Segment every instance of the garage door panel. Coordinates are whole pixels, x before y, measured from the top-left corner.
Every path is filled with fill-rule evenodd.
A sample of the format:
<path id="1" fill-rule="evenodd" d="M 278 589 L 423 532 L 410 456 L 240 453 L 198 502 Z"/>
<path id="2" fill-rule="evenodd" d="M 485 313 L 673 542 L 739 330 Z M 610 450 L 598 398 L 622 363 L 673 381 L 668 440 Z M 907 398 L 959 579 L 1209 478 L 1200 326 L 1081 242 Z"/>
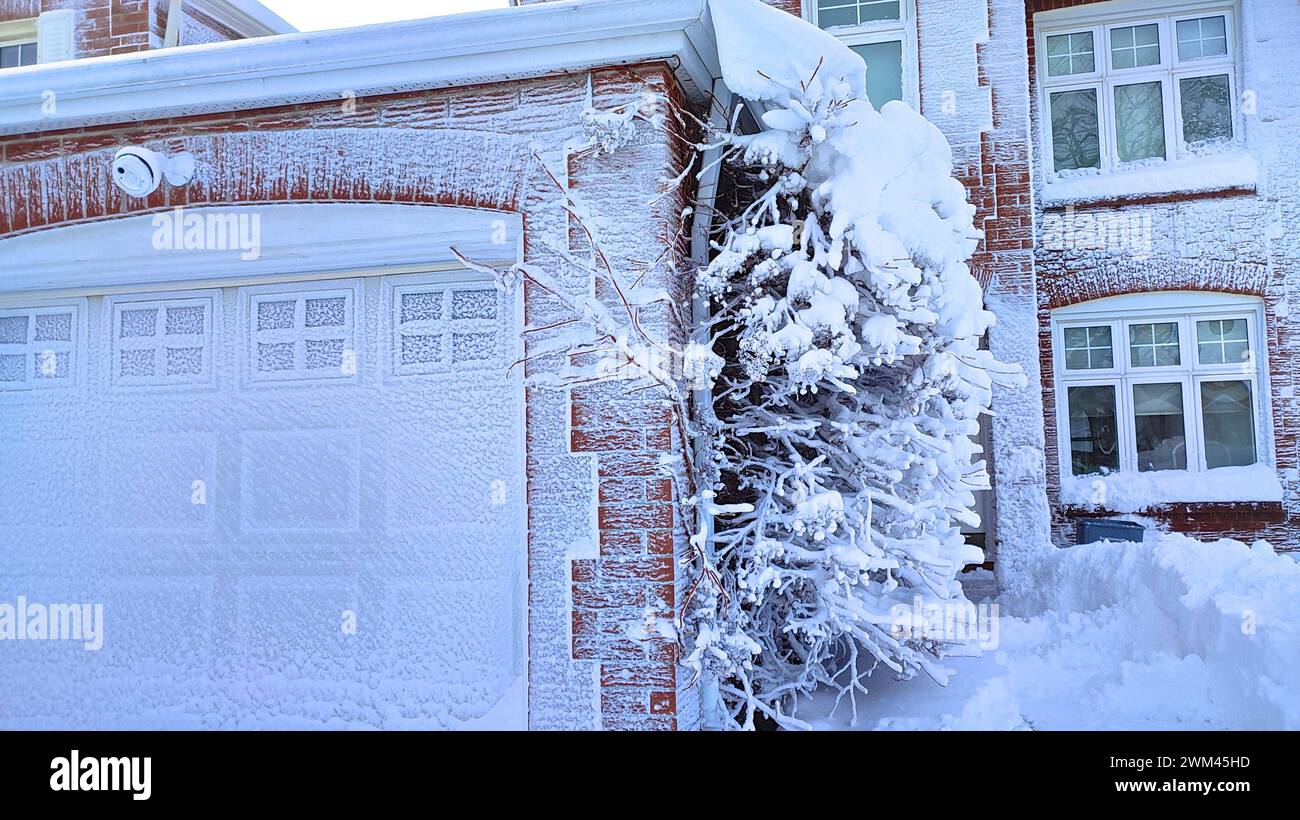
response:
<path id="1" fill-rule="evenodd" d="M 21 414 L 14 415 L 11 435 L 5 436 L 3 456 L 6 466 L 0 473 L 0 526 L 37 530 L 65 530 L 84 527 L 86 523 L 81 500 L 90 496 L 84 485 L 87 455 L 92 450 L 86 437 L 55 438 L 42 435 L 39 424 L 20 423 Z"/>
<path id="2" fill-rule="evenodd" d="M 308 530 L 352 531 L 359 527 L 361 498 L 361 445 L 358 430 L 297 430 L 251 431 L 241 434 L 240 501 L 242 530 L 247 533 Z"/>
<path id="3" fill-rule="evenodd" d="M 86 335 L 66 344 L 76 367 L 65 389 L 0 391 L 0 455 L 0 601 L 23 594 L 48 600 L 104 603 L 105 645 L 93 654 L 66 642 L 15 644 L 0 669 L 0 726 L 77 726 L 66 715 L 94 716 L 93 727 L 521 727 L 526 713 L 526 599 L 520 373 L 506 373 L 518 332 L 515 300 L 461 273 L 321 281 L 203 291 L 171 291 L 72 300 L 68 319 Z M 404 369 L 393 335 L 402 330 L 438 336 L 436 357 Z M 277 361 L 265 360 L 258 344 L 290 345 Z M 403 319 L 399 285 L 414 295 Z M 123 350 L 140 352 L 122 375 Z M 203 351 L 196 356 L 167 352 L 188 345 Z"/>
<path id="4" fill-rule="evenodd" d="M 493 447 L 493 438 L 470 434 L 458 436 L 450 429 L 422 436 L 418 434 L 388 435 L 385 477 L 388 499 L 388 526 L 394 530 L 500 525 L 502 517 L 508 514 L 511 488 L 517 479 L 510 464 L 509 453 Z"/>
<path id="5" fill-rule="evenodd" d="M 98 509 L 101 526 L 114 531 L 142 531 L 159 534 L 208 533 L 213 527 L 214 521 L 208 501 L 209 491 L 215 486 L 217 438 L 211 431 L 107 437 L 100 455 L 98 475 L 107 491 Z"/>
<path id="6" fill-rule="evenodd" d="M 393 669 L 395 674 L 382 683 L 382 689 L 402 711 L 402 720 L 420 724 L 448 727 L 485 717 L 521 681 L 523 667 L 517 644 L 520 638 L 513 628 L 518 619 L 518 590 L 502 586 L 485 593 L 483 584 L 475 581 L 453 582 L 430 577 L 395 576 L 387 579 L 374 611 L 373 644 L 374 664 Z"/>
<path id="7" fill-rule="evenodd" d="M 363 722 L 365 711 L 355 708 L 369 699 L 369 687 L 358 663 L 358 639 L 344 631 L 344 617 L 357 606 L 357 580 L 346 576 L 241 577 L 233 585 L 229 641 L 223 653 L 226 676 L 251 714 L 263 714 L 272 721 L 287 717 L 309 718 L 319 713 L 309 705 L 312 701 L 329 700 L 338 712 L 352 709 L 351 719 Z"/>

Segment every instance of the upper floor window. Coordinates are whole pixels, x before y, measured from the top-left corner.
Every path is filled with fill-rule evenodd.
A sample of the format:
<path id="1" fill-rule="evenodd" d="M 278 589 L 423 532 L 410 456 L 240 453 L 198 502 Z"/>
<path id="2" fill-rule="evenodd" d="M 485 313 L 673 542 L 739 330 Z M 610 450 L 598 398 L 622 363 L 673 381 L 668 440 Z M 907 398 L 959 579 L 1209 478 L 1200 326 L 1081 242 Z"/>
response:
<path id="1" fill-rule="evenodd" d="M 1035 20 L 1037 64 L 1041 121 L 1051 171 L 1068 174 L 1108 171 L 1202 154 L 1233 141 L 1239 135 L 1236 120 L 1236 80 L 1239 57 L 1235 36 L 1236 3 L 1181 3 L 1176 6 L 1154 2 L 1120 4 L 1120 10 L 1098 15 L 1084 7 L 1039 15 Z"/>
<path id="2" fill-rule="evenodd" d="M 1264 435 L 1262 303 L 1257 299 L 1219 294 L 1156 293 L 1111 298 L 1058 310 L 1053 314 L 1053 345 L 1063 473 L 1067 476 L 1171 470 L 1200 471 L 1222 467 L 1252 465 L 1265 459 Z"/>
<path id="3" fill-rule="evenodd" d="M 16 68 L 22 66 L 35 65 L 38 61 L 37 34 L 37 21 L 32 19 L 7 22 L 0 22 L 0 69 Z"/>
<path id="4" fill-rule="evenodd" d="M 840 38 L 847 46 L 862 57 L 867 65 L 867 91 L 869 100 L 878 109 L 889 101 L 901 100 L 917 107 L 915 27 L 913 16 L 913 0 L 804 0 L 805 18 Z"/>

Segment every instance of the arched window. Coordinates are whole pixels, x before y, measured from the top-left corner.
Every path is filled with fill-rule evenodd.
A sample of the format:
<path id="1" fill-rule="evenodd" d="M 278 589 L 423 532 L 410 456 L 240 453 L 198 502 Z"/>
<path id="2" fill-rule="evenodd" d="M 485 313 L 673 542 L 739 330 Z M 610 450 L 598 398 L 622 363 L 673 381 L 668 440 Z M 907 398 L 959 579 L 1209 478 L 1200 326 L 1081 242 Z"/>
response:
<path id="1" fill-rule="evenodd" d="M 1210 293 L 1168 292 L 1106 298 L 1060 309 L 1052 315 L 1053 353 L 1062 471 L 1064 477 L 1127 472 L 1181 471 L 1200 472 L 1222 467 L 1247 466 L 1268 460 L 1265 403 L 1267 370 L 1264 364 L 1263 304 L 1259 298 Z"/>

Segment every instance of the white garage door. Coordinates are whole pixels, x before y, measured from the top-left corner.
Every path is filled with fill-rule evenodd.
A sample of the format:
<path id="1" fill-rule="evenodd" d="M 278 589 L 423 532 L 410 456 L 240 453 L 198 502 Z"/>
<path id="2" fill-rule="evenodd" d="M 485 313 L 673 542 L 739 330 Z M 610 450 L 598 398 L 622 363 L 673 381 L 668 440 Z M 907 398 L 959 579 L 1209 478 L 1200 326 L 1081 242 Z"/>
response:
<path id="1" fill-rule="evenodd" d="M 10 297 L 0 305 L 0 631 L 6 604 L 22 624 L 0 644 L 0 727 L 459 727 L 522 726 L 525 720 L 525 567 L 521 388 L 513 362 L 517 335 L 516 300 L 464 271 L 38 300 Z M 74 603 L 103 604 L 102 649 L 35 635 L 43 606 Z"/>

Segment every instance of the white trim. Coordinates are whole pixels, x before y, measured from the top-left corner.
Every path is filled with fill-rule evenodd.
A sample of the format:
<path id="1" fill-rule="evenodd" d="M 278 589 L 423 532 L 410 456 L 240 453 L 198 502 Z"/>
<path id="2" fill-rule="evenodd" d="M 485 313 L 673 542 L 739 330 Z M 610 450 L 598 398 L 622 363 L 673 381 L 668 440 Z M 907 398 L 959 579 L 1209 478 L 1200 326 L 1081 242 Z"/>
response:
<path id="1" fill-rule="evenodd" d="M 26 18 L 18 20 L 0 21 L 0 46 L 6 46 L 19 44 L 36 43 L 38 35 L 38 18 Z"/>
<path id="2" fill-rule="evenodd" d="M 168 4 L 167 11 L 167 20 L 163 40 L 163 48 L 169 48 L 176 47 L 179 43 L 182 19 L 185 13 L 183 7 L 183 0 L 167 0 Z"/>
<path id="3" fill-rule="evenodd" d="M 186 287 L 229 281 L 252 282 L 274 277 L 327 278 L 363 270 L 374 272 L 406 272 L 407 266 L 454 267 L 460 264 L 450 250 L 453 245 L 475 261 L 513 263 L 519 256 L 522 239 L 522 219 L 518 214 L 454 207 L 367 203 L 313 203 L 184 208 L 184 215 L 258 216 L 261 248 L 257 259 L 244 259 L 241 250 L 159 250 L 153 245 L 161 217 L 174 216 L 175 210 L 53 228 L 0 240 L 0 257 L 6 261 L 0 272 L 0 293 L 86 289 L 102 293 L 104 288 L 150 288 L 162 283 L 186 283 Z M 505 241 L 493 245 L 494 237 Z"/>
<path id="4" fill-rule="evenodd" d="M 901 19 L 897 21 L 879 21 L 857 26 L 841 26 L 823 30 L 833 35 L 849 46 L 902 40 L 902 72 L 903 100 L 915 110 L 920 111 L 919 62 L 918 47 L 916 0 L 900 0 Z M 817 0 L 801 0 L 802 19 L 817 27 Z"/>
<path id="5" fill-rule="evenodd" d="M 1119 316 L 1138 315 L 1168 311 L 1253 307 L 1259 305 L 1261 301 L 1259 297 L 1237 294 L 1200 291 L 1160 291 L 1156 292 L 1106 297 L 1059 308 L 1052 312 L 1053 319 L 1096 316 Z"/>
<path id="6" fill-rule="evenodd" d="M 1068 396 L 1070 387 L 1107 386 L 1115 388 L 1118 447 L 1118 473 L 1138 472 L 1132 393 L 1134 384 L 1180 384 L 1182 390 L 1186 472 L 1201 473 L 1207 471 L 1202 414 L 1200 410 L 1200 385 L 1204 380 L 1246 381 L 1252 394 L 1253 420 L 1257 463 L 1273 464 L 1270 393 L 1263 300 L 1249 296 L 1195 292 L 1163 292 L 1110 297 L 1055 310 L 1051 315 L 1052 355 L 1056 402 L 1057 443 L 1061 478 L 1065 481 L 1083 478 L 1072 473 Z M 1250 358 L 1247 365 L 1199 363 L 1195 323 L 1216 318 L 1246 319 Z M 1175 366 L 1131 367 L 1128 325 L 1169 321 L 1179 325 L 1180 362 Z M 1111 329 L 1113 368 L 1066 370 L 1064 332 L 1066 328 L 1104 325 Z"/>
<path id="7" fill-rule="evenodd" d="M 106 352 L 103 383 L 114 393 L 183 391 L 213 389 L 217 386 L 218 362 L 224 328 L 222 296 L 219 289 L 176 291 L 155 291 L 105 296 L 102 312 L 101 327 L 106 339 L 104 348 L 97 352 Z M 119 364 L 119 352 L 127 347 L 144 349 L 146 345 L 129 343 L 122 347 L 118 321 L 121 311 L 135 309 L 159 309 L 158 322 L 165 322 L 165 312 L 168 307 L 206 305 L 203 338 L 203 371 L 197 378 L 184 376 L 178 377 L 156 372 L 153 376 L 122 376 Z M 152 350 L 165 349 L 167 336 L 162 328 L 153 338 Z"/>
<path id="8" fill-rule="evenodd" d="M 255 0 L 187 0 L 190 8 L 237 33 L 247 37 L 258 37 L 297 32 L 296 28 L 265 6 Z"/>
<path id="9" fill-rule="evenodd" d="M 1041 183 L 1039 202 L 1044 208 L 1103 201 L 1117 201 L 1178 193 L 1193 195 L 1221 191 L 1238 190 L 1255 191 L 1259 174 L 1255 159 L 1246 153 L 1237 152 L 1165 163 L 1142 169 L 1072 177 Z"/>
<path id="10" fill-rule="evenodd" d="M 460 86 L 657 60 L 671 60 L 686 93 L 695 102 L 703 101 L 720 70 L 705 0 L 658 0 L 652 3 L 628 3 L 621 0 L 587 0 L 583 2 L 557 2 L 322 32 L 302 33 L 99 58 L 17 72 L 0 85 L 0 134 L 29 133 L 88 125 L 163 118 L 192 112 L 245 110 L 299 102 L 337 100 L 342 89 L 363 95 Z M 41 111 L 44 92 L 57 94 L 57 112 L 47 116 Z"/>

